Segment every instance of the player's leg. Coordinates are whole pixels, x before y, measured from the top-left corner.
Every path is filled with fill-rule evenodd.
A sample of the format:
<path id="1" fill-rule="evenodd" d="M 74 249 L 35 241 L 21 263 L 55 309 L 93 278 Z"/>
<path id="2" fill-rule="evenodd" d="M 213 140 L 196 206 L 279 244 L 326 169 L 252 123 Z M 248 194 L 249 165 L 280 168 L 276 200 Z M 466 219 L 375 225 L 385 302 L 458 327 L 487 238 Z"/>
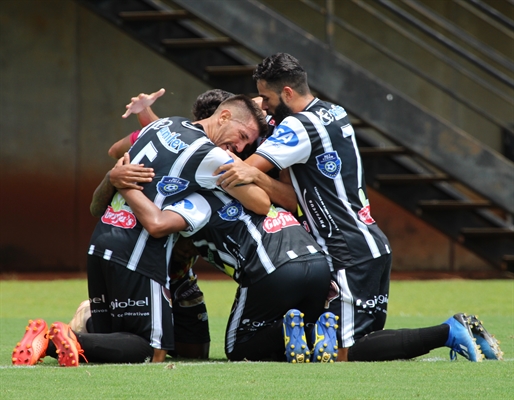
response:
<path id="1" fill-rule="evenodd" d="M 87 262 L 87 276 L 90 307 L 91 319 L 91 324 L 95 333 L 108 333 L 112 332 L 112 326 L 111 313 L 109 307 L 110 302 L 107 278 L 107 268 L 109 268 L 108 262 L 99 257 L 92 255 L 88 255 Z"/>
<path id="2" fill-rule="evenodd" d="M 450 348 L 451 359 L 455 359 L 455 352 L 471 361 L 478 362 L 482 361 L 484 356 L 476 342 L 476 337 L 473 332 L 473 319 L 465 314 L 459 313 L 448 319 L 443 324 L 425 328 L 414 329 L 384 330 L 373 332 L 357 340 L 355 344 L 349 349 L 348 361 L 383 361 L 405 359 L 409 359 L 423 355 L 436 348 L 445 346 Z"/>
<path id="3" fill-rule="evenodd" d="M 328 290 L 330 274 L 324 258 L 314 255 L 299 258 L 285 264 L 269 275 L 247 287 L 239 287 L 227 327 L 225 348 L 227 356 L 230 360 L 262 360 L 285 361 L 284 351 L 283 316 L 291 309 L 303 308 L 305 321 L 314 323 L 322 310 Z"/>
<path id="4" fill-rule="evenodd" d="M 123 266 L 110 262 L 106 275 L 109 289 L 110 307 L 112 322 L 112 332 L 126 332 L 138 335 L 147 341 L 153 349 L 163 351 L 156 351 L 154 361 L 163 361 L 167 351 L 174 349 L 173 317 L 171 305 L 163 290 L 162 286 L 157 282 L 141 274 L 129 270 Z"/>
<path id="5" fill-rule="evenodd" d="M 174 322 L 175 342 L 175 350 L 169 354 L 173 355 L 177 355 L 182 357 L 207 359 L 209 355 L 210 339 L 209 331 L 208 316 L 203 294 L 197 283 L 197 277 L 190 269 L 186 276 L 171 285 L 171 293 L 168 295 L 172 298 Z"/>
<path id="6" fill-rule="evenodd" d="M 385 323 L 387 312 L 389 281 L 389 277 L 391 265 L 391 255 L 385 255 L 375 259 L 371 260 L 363 264 L 333 272 L 333 281 L 339 286 L 339 296 L 330 302 L 329 310 L 339 317 L 338 323 L 337 338 L 339 346 L 338 355 L 338 361 L 348 361 L 348 348 L 354 345 L 355 341 L 377 329 L 382 329 Z"/>

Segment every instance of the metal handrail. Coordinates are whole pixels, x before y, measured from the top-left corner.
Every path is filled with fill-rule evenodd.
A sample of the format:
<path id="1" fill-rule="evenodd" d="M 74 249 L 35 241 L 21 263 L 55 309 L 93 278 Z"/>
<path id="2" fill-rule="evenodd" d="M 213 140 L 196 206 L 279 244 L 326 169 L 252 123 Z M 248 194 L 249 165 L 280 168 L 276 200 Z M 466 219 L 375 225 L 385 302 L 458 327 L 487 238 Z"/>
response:
<path id="1" fill-rule="evenodd" d="M 510 29 L 514 30 L 514 21 L 513 21 L 497 11 L 496 9 L 486 4 L 479 0 L 467 0 L 471 3 L 476 7 L 487 14 L 491 17 Z"/>
<path id="2" fill-rule="evenodd" d="M 464 31 L 460 28 L 446 19 L 440 16 L 436 13 L 432 11 L 427 7 L 423 5 L 417 0 L 400 0 L 405 4 L 420 13 L 427 18 L 466 43 L 490 59 L 508 69 L 514 70 L 514 63 L 501 54 L 497 52 L 489 46 L 483 43 Z"/>
<path id="3" fill-rule="evenodd" d="M 471 71 L 465 69 L 462 65 L 448 57 L 402 27 L 373 8 L 366 2 L 361 0 L 360 0 L 350 0 L 372 15 L 379 19 L 385 24 L 434 56 L 455 70 L 469 78 L 473 81 L 496 95 L 506 102 L 514 105 L 514 99 L 503 91 L 495 87 Z M 437 86 L 440 88 L 440 84 Z"/>
<path id="4" fill-rule="evenodd" d="M 514 80 L 481 60 L 454 42 L 422 22 L 397 6 L 388 0 L 374 0 L 413 26 L 422 31 L 426 34 L 451 50 L 455 53 L 464 58 L 492 76 L 512 88 L 514 88 Z"/>
<path id="5" fill-rule="evenodd" d="M 481 107 L 472 103 L 465 98 L 446 86 L 440 83 L 405 60 L 367 36 L 335 15 L 329 19 L 362 41 L 388 57 L 406 69 L 420 77 L 448 95 L 494 124 L 507 131 L 514 133 L 513 128 L 486 111 Z M 426 44 L 390 20 L 378 14 L 375 10 L 365 3 L 359 0 L 351 0 L 356 4 L 388 24 L 416 43 L 432 53 L 460 72 L 469 77 L 470 75 L 476 82 L 480 82 L 485 87 L 496 94 L 503 99 L 512 104 L 513 100 L 474 74 L 462 68 L 460 65 Z M 298 0 L 302 3 L 310 7 L 323 15 L 328 14 L 329 8 L 324 8 L 309 0 Z"/>

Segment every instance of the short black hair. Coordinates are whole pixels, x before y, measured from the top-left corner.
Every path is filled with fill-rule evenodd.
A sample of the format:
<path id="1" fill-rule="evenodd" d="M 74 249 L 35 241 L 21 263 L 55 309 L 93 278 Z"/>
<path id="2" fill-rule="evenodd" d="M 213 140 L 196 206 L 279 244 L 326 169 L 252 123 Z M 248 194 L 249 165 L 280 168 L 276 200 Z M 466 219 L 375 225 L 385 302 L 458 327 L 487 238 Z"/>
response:
<path id="1" fill-rule="evenodd" d="M 265 137 L 268 132 L 268 125 L 263 111 L 251 97 L 241 94 L 229 97 L 220 104 L 219 108 L 229 105 L 237 105 L 240 109 L 242 113 L 247 115 L 251 117 L 257 123 L 260 137 Z"/>
<path id="2" fill-rule="evenodd" d="M 284 86 L 289 86 L 301 95 L 310 93 L 307 78 L 307 74 L 296 58 L 287 53 L 277 53 L 264 59 L 256 68 L 252 76 L 255 82 L 261 80 L 265 81 L 270 88 L 280 94 Z"/>
<path id="3" fill-rule="evenodd" d="M 213 89 L 205 92 L 199 95 L 196 99 L 192 107 L 192 113 L 195 121 L 203 120 L 211 116 L 217 108 L 222 102 L 235 94 L 219 89 Z"/>

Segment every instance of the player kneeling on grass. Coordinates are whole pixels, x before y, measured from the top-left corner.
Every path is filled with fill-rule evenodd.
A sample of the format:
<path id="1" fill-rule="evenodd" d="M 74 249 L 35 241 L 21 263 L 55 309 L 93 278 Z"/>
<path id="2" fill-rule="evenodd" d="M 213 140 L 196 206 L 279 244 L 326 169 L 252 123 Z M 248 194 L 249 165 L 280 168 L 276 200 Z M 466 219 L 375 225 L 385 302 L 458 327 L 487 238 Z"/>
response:
<path id="1" fill-rule="evenodd" d="M 295 329 L 284 328 L 283 319 L 293 313 L 292 309 L 301 309 L 306 322 L 313 327 L 323 310 L 330 283 L 330 270 L 320 247 L 289 212 L 272 206 L 267 216 L 258 215 L 246 209 L 236 200 L 221 191 L 204 191 L 198 192 L 162 210 L 157 207 L 139 191 L 120 189 L 121 193 L 138 219 L 152 236 L 166 235 L 180 231 L 183 236 L 190 237 L 202 257 L 233 278 L 239 285 L 226 331 L 225 346 L 226 355 L 231 361 L 248 360 L 296 361 L 301 362 L 310 360 L 310 346 L 305 336 L 297 338 Z M 294 341 L 297 345 L 296 349 L 285 354 L 284 333 L 287 341 Z"/>

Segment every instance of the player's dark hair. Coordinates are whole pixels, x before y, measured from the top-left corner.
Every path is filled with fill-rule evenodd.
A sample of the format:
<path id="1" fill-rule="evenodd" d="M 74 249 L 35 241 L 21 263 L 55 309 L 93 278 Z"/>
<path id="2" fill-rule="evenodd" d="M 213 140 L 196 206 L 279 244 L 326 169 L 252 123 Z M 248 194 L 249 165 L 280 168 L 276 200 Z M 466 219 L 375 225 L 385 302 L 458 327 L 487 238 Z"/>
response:
<path id="1" fill-rule="evenodd" d="M 249 97 L 241 94 L 232 96 L 222 102 L 219 107 L 222 108 L 225 106 L 236 105 L 241 108 L 242 113 L 249 113 L 250 115 L 257 123 L 260 137 L 265 137 L 268 132 L 268 125 L 266 121 L 265 116 L 262 109 L 258 106 L 256 102 Z"/>
<path id="2" fill-rule="evenodd" d="M 219 89 L 213 89 L 205 92 L 199 95 L 196 99 L 192 107 L 192 113 L 195 121 L 203 120 L 211 116 L 220 104 L 225 100 L 235 94 Z"/>
<path id="3" fill-rule="evenodd" d="M 258 65 L 253 74 L 254 81 L 264 80 L 270 88 L 277 93 L 280 93 L 285 86 L 289 86 L 301 95 L 305 95 L 310 93 L 307 78 L 307 74 L 296 58 L 286 53 L 277 53 L 266 58 Z"/>

